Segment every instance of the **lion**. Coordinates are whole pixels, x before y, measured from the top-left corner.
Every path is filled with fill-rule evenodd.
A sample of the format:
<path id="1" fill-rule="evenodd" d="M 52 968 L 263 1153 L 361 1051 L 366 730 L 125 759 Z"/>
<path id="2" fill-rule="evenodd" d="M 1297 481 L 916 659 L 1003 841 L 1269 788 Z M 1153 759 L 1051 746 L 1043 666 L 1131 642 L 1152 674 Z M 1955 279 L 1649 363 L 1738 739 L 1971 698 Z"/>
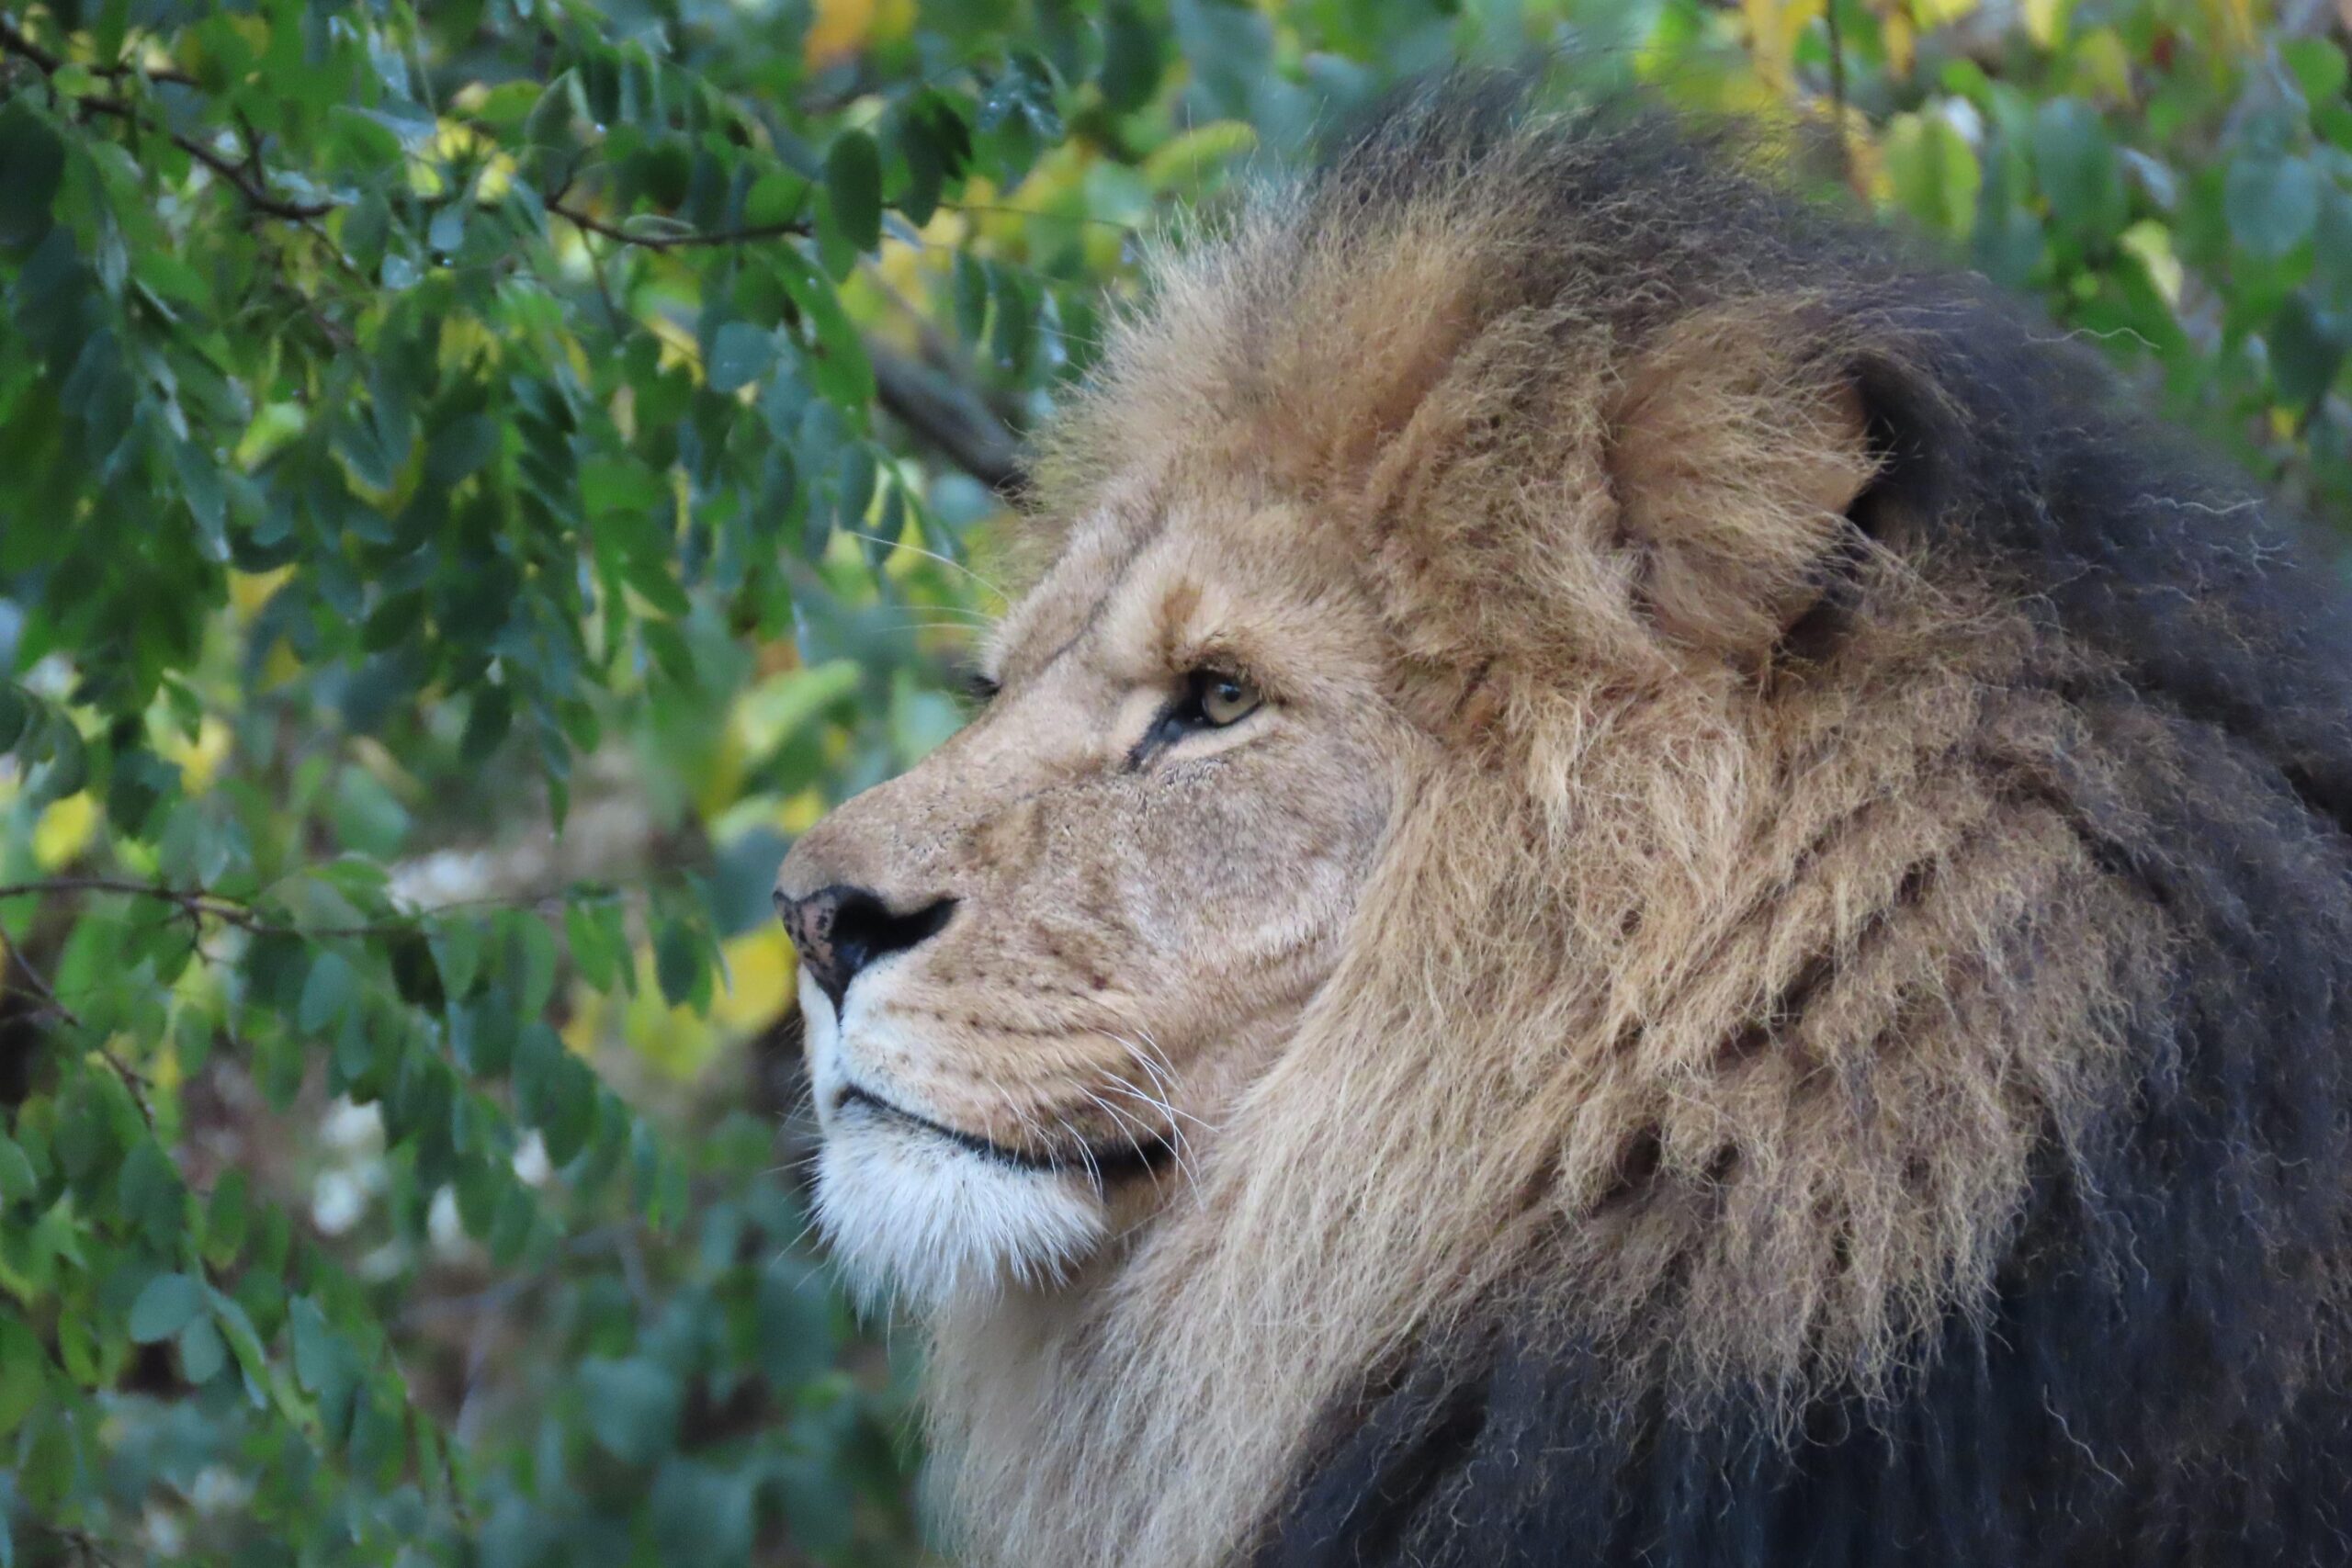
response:
<path id="1" fill-rule="evenodd" d="M 2345 1292 L 2352 1141 L 2352 599 L 2254 494 L 2132 412 L 2107 369 L 1982 287 L 1782 192 L 1721 135 L 1626 105 L 1542 113 L 1461 86 L 1414 94 L 1311 175 L 1170 258 L 1042 442 L 1028 534 L 1038 567 L 989 643 L 987 705 L 920 766 L 846 803 L 792 846 L 776 893 L 797 949 L 820 1152 L 817 1214 L 849 1280 L 924 1323 L 935 1475 L 958 1551 L 985 1565 L 2352 1562 Z"/>

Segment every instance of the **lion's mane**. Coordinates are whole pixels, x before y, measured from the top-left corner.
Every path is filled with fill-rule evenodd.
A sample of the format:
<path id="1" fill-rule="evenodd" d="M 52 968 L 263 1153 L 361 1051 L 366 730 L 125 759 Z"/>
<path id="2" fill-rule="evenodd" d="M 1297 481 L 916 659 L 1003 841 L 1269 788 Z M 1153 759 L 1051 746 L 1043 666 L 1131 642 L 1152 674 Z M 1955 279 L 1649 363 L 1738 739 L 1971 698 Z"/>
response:
<path id="1" fill-rule="evenodd" d="M 1736 173 L 1725 151 L 1637 111 L 1530 119 L 1511 97 L 1418 96 L 1308 181 L 1170 266 L 1050 445 L 1041 515 L 1072 517 L 1123 475 L 1239 471 L 1308 513 L 1350 519 L 1351 561 L 1384 605 L 1398 685 L 1442 753 L 1396 817 L 1345 958 L 1284 1051 L 1223 1128 L 1197 1190 L 1071 1291 L 952 1317 L 937 1330 L 936 1430 L 974 1554 L 999 1562 L 1870 1563 L 2297 1562 L 2352 1561 L 2352 1462 L 2339 1307 L 2352 1160 L 2352 614 L 2254 497 L 2118 407 L 2108 373 L 2006 304 Z"/>

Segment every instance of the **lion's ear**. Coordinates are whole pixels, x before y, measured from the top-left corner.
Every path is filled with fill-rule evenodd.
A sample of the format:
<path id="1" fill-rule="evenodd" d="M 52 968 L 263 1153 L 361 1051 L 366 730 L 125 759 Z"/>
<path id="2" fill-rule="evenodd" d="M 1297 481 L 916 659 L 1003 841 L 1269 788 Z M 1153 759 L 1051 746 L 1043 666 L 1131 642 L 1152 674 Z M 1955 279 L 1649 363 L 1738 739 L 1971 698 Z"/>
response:
<path id="1" fill-rule="evenodd" d="M 1824 351 L 1818 333 L 1797 315 L 1720 310 L 1686 318 L 1639 355 L 1625 377 L 1611 423 L 1610 474 L 1636 593 L 1645 610 L 1673 640 L 1742 662 L 1768 655 L 1786 631 L 1832 590 L 1860 537 L 1855 508 L 1878 472 L 1862 395 L 1840 356 Z"/>

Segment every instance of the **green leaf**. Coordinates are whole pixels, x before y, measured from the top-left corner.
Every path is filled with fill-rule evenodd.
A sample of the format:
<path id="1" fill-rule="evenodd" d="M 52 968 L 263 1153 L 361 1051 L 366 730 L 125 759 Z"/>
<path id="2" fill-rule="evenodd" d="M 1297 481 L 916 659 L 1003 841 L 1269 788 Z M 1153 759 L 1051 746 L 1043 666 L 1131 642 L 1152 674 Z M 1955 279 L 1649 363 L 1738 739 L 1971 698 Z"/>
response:
<path id="1" fill-rule="evenodd" d="M 675 1456 L 662 1465 L 647 1502 L 655 1542 L 665 1562 L 693 1562 L 709 1568 L 729 1568 L 749 1562 L 754 1530 L 754 1472 L 729 1473 Z"/>
<path id="2" fill-rule="evenodd" d="M 133 1341 L 141 1344 L 156 1343 L 178 1334 L 201 1310 L 203 1298 L 199 1282 L 185 1274 L 165 1272 L 152 1279 L 135 1300 L 128 1318 L 128 1330 Z"/>
<path id="3" fill-rule="evenodd" d="M 183 1222 L 185 1190 L 171 1158 L 151 1136 L 143 1136 L 128 1151 L 118 1179 L 118 1194 L 123 1218 L 136 1225 L 153 1247 L 168 1247 L 176 1239 Z"/>
<path id="4" fill-rule="evenodd" d="M 311 967 L 302 990 L 297 1015 L 298 1025 L 308 1034 L 322 1036 L 341 1021 L 358 993 L 358 976 L 349 961 L 334 951 L 322 953 Z"/>
<path id="5" fill-rule="evenodd" d="M 244 1170 L 233 1168 L 221 1172 L 207 1201 L 204 1224 L 205 1256 L 217 1266 L 227 1264 L 243 1249 L 250 1224 L 249 1181 Z"/>
<path id="6" fill-rule="evenodd" d="M 808 362 L 809 380 L 821 394 L 842 407 L 862 411 L 871 402 L 874 393 L 873 374 L 860 338 L 832 287 L 798 252 L 788 245 L 778 250 L 776 260 L 777 277 L 813 328 L 815 338 Z"/>
<path id="7" fill-rule="evenodd" d="M 862 130 L 848 130 L 837 135 L 828 151 L 825 164 L 826 186 L 834 218 L 843 236 L 860 251 L 872 251 L 878 246 L 881 207 L 879 152 L 873 138 Z"/>
<path id="8" fill-rule="evenodd" d="M 935 211 L 945 182 L 959 177 L 968 165 L 972 151 L 970 130 L 959 113 L 937 91 L 926 88 L 911 96 L 902 107 L 895 130 L 895 146 L 909 173 L 908 185 L 898 205 L 909 221 L 919 226 L 927 222 Z"/>
<path id="9" fill-rule="evenodd" d="M 2286 39 L 2278 46 L 2280 57 L 2292 73 L 2307 102 L 2316 107 L 2344 96 L 2347 78 L 2347 62 L 2342 50 L 2332 40 L 2315 36 Z"/>
<path id="10" fill-rule="evenodd" d="M 664 998 L 673 1007 L 687 1005 L 707 987 L 708 979 L 704 943 L 697 931 L 684 919 L 673 919 L 661 922 L 655 932 L 656 976 Z"/>
<path id="11" fill-rule="evenodd" d="M 90 778 L 86 746 L 74 722 L 62 715 L 51 714 L 40 730 L 40 763 L 30 772 L 19 796 L 27 807 L 36 809 L 81 792 Z"/>
<path id="12" fill-rule="evenodd" d="M 26 1417 L 45 1402 L 51 1366 L 40 1337 L 12 1311 L 0 1314 L 0 1437 L 10 1435 Z"/>
<path id="13" fill-rule="evenodd" d="M 1106 8 L 1104 22 L 1104 57 L 1098 82 L 1106 105 L 1114 112 L 1126 113 L 1141 107 L 1154 96 L 1161 75 L 1163 45 L 1160 35 L 1146 22 L 1134 6 L 1116 0 Z"/>
<path id="14" fill-rule="evenodd" d="M 198 1316 L 184 1325 L 177 1337 L 182 1374 L 189 1383 L 199 1386 L 211 1381 L 227 1364 L 227 1347 L 218 1328 L 209 1317 Z"/>
<path id="15" fill-rule="evenodd" d="M 662 1365 L 642 1357 L 618 1360 L 594 1357 L 581 1365 L 580 1374 L 588 1427 L 597 1442 L 615 1457 L 630 1463 L 649 1464 L 673 1450 L 684 1393 L 677 1378 Z"/>
<path id="16" fill-rule="evenodd" d="M 19 1145 L 5 1134 L 0 1134 L 0 1207 L 31 1197 L 37 1190 L 38 1179 L 29 1160 Z"/>
<path id="17" fill-rule="evenodd" d="M 60 188 L 64 168 L 64 144 L 21 96 L 0 107 L 0 246 L 17 247 L 40 238 L 50 229 L 51 206 Z"/>
<path id="18" fill-rule="evenodd" d="M 748 226 L 765 227 L 792 222 L 803 216 L 813 184 L 808 178 L 789 170 L 770 170 L 754 181 L 745 198 L 743 219 Z"/>
<path id="19" fill-rule="evenodd" d="M 537 1019 L 546 1010 L 554 992 L 558 958 L 556 941 L 546 922 L 536 914 L 525 912 L 515 916 L 514 928 L 519 948 L 519 971 L 516 981 L 518 1002 L 515 1014 L 522 1020 Z"/>
<path id="20" fill-rule="evenodd" d="M 589 987 L 600 992 L 612 989 L 616 967 L 622 955 L 610 944 L 592 906 L 583 900 L 568 904 L 565 912 L 566 941 L 575 970 Z"/>
<path id="21" fill-rule="evenodd" d="M 773 336 L 749 322 L 733 321 L 719 327 L 705 367 L 707 380 L 714 391 L 729 394 L 763 378 L 772 368 L 776 355 Z"/>
<path id="22" fill-rule="evenodd" d="M 794 1387 L 809 1381 L 831 1361 L 834 1347 L 832 1303 L 821 1280 L 805 1265 L 781 1258 L 770 1262 L 759 1275 L 755 1302 L 759 1352 L 763 1374 L 778 1386 Z"/>
<path id="23" fill-rule="evenodd" d="M 307 1296 L 295 1298 L 288 1303 L 288 1321 L 296 1376 L 302 1389 L 316 1393 L 326 1388 L 337 1373 L 345 1358 L 341 1345 L 319 1307 Z"/>
<path id="24" fill-rule="evenodd" d="M 2080 100 L 2063 97 L 2040 106 L 2032 123 L 2032 149 L 2038 178 L 2053 213 L 2062 223 L 2084 234 L 2106 235 L 2120 229 L 2128 214 L 2127 197 L 2113 144 L 2095 110 Z"/>
<path id="25" fill-rule="evenodd" d="M 1884 146 L 1886 168 L 1897 204 L 1918 220 L 1956 238 L 1965 238 L 1973 228 L 1982 184 L 1982 172 L 1973 150 L 1955 127 L 1941 115 L 1899 115 L 1889 126 Z"/>
<path id="26" fill-rule="evenodd" d="M 982 261 L 965 251 L 958 251 L 954 258 L 952 280 L 953 303 L 958 333 L 968 342 L 978 342 L 985 332 L 991 292 L 989 270 Z"/>
<path id="27" fill-rule="evenodd" d="M 2315 167 L 2303 158 L 2255 156 L 2239 158 L 2231 164 L 2224 183 L 2223 211 L 2233 244 L 2247 254 L 2268 261 L 2283 257 L 2311 237 L 2319 218 L 2321 183 Z"/>
<path id="28" fill-rule="evenodd" d="M 459 761 L 469 766 L 486 761 L 505 739 L 513 721 L 512 697 L 503 686 L 484 686 L 475 692 L 458 747 Z"/>
<path id="29" fill-rule="evenodd" d="M 469 993 L 479 970 L 483 938 L 481 924 L 462 918 L 451 918 L 434 920 L 427 939 L 440 974 L 445 996 L 454 1000 Z"/>
<path id="30" fill-rule="evenodd" d="M 13 683 L 0 682 L 0 755 L 11 751 L 34 725 L 38 711 L 31 698 Z"/>
<path id="31" fill-rule="evenodd" d="M 2305 290 L 2298 290 L 2288 298 L 2270 324 L 2267 334 L 2273 373 L 2281 399 L 2291 405 L 2309 406 L 2323 398 L 2332 386 L 2347 349 L 2346 324 L 2334 313 L 2318 310 Z"/>

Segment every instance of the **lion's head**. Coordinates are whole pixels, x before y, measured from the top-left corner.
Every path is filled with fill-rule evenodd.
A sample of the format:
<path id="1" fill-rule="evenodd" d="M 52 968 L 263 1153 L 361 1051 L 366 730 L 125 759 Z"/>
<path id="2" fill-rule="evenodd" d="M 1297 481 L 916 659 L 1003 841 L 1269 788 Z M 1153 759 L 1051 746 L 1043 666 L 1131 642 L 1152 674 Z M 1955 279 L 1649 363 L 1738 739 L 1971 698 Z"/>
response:
<path id="1" fill-rule="evenodd" d="M 1497 1325 L 1589 1348 L 1673 1409 L 1737 1388 L 1755 1408 L 1796 1408 L 1821 1388 L 1881 1389 L 1950 1321 L 1983 1311 L 2041 1182 L 2061 1181 L 2135 1100 L 2127 1029 L 2163 1017 L 2184 896 L 2143 886 L 2150 827 L 2244 788 L 2265 761 L 2180 761 L 2203 744 L 2134 683 L 2203 677 L 2195 659 L 2309 660 L 2209 597 L 2116 598 L 2107 526 L 2179 573 L 2181 510 L 2061 528 L 2064 475 L 2115 461 L 2100 386 L 1964 282 L 1904 270 L 1870 240 L 1764 190 L 1680 134 L 1643 120 L 1524 124 L 1443 101 L 1408 109 L 1312 180 L 1170 264 L 1046 441 L 1033 534 L 1044 567 L 994 637 L 987 711 L 913 772 L 847 804 L 792 850 L 777 894 L 802 949 L 825 1226 L 855 1278 L 920 1303 L 933 1337 L 933 1426 L 978 1556 L 1009 1563 L 1213 1563 L 1252 1539 L 1313 1454 L 1408 1360 L 1492 1343 Z M 2249 734 L 2301 759 L 2300 788 L 2333 790 L 2321 704 Z"/>
<path id="2" fill-rule="evenodd" d="M 1371 599 L 1352 581 L 1344 540 L 1249 486 L 1196 482 L 1135 490 L 1092 508 L 992 641 L 985 712 L 915 770 L 850 802 L 797 843 L 777 894 L 804 955 L 801 983 L 814 1098 L 825 1131 L 819 1193 L 828 1228 L 855 1276 L 926 1299 L 1064 1279 L 1112 1235 L 1193 1179 L 1234 1092 L 1261 1071 L 1327 976 L 1417 743 L 1396 703 Z"/>
<path id="3" fill-rule="evenodd" d="M 1198 1179 L 1239 1095 L 1262 1076 L 1351 946 L 1395 940 L 1391 926 L 1353 921 L 1363 886 L 1403 850 L 1390 833 L 1400 803 L 1427 796 L 1447 758 L 1498 744 L 1527 713 L 1504 714 L 1523 674 L 1617 690 L 1589 716 L 1599 722 L 1642 690 L 1679 714 L 1687 684 L 1745 686 L 1781 630 L 1824 594 L 1820 572 L 1851 531 L 1843 514 L 1875 467 L 1854 393 L 1798 302 L 1749 300 L 1679 323 L 1627 355 L 1613 323 L 1491 266 L 1508 234 L 1487 192 L 1399 209 L 1342 251 L 1315 254 L 1332 238 L 1268 221 L 1163 281 L 1159 315 L 1131 324 L 1109 374 L 1060 426 L 1035 532 L 1046 567 L 994 633 L 982 671 L 986 710 L 934 756 L 842 807 L 798 842 L 778 878 L 777 903 L 803 951 L 802 998 L 821 1149 L 820 1213 L 854 1280 L 926 1301 L 1060 1280 Z M 1509 963 L 1525 909 L 1430 907 L 1418 953 Z M 1562 845 L 1529 843 L 1501 852 L 1548 857 Z M 1456 821 L 1464 845 L 1498 825 Z"/>

